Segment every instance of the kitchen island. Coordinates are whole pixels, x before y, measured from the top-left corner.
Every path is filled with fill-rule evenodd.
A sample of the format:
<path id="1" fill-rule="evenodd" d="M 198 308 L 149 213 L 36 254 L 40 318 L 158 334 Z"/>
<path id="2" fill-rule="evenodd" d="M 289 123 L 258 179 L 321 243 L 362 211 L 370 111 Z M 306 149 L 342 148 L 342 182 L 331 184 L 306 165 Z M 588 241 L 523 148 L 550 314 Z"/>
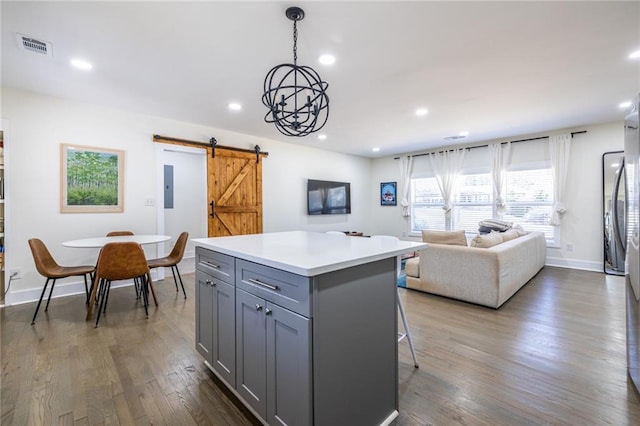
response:
<path id="1" fill-rule="evenodd" d="M 389 424 L 398 414 L 397 295 L 396 289 L 397 256 L 427 247 L 422 243 L 332 235 L 314 232 L 293 231 L 239 236 L 196 239 L 196 347 L 208 366 L 246 406 L 266 424 L 313 425 L 368 425 Z"/>

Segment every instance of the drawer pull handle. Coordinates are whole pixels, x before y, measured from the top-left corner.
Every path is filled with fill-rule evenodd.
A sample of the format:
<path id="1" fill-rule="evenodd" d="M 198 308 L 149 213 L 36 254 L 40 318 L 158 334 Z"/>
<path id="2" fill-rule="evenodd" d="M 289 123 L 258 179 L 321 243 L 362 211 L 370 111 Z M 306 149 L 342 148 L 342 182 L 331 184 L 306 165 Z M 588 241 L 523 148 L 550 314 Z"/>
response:
<path id="1" fill-rule="evenodd" d="M 248 279 L 249 282 L 275 291 L 279 289 L 279 287 L 278 286 L 265 283 L 256 279 Z"/>
<path id="2" fill-rule="evenodd" d="M 216 283 L 210 280 L 206 280 L 205 283 L 207 285 L 214 287 L 216 287 Z"/>
<path id="3" fill-rule="evenodd" d="M 209 262 L 207 261 L 203 261 L 200 263 L 202 263 L 215 269 L 220 269 L 220 266 Z"/>
<path id="4" fill-rule="evenodd" d="M 261 311 L 263 307 L 261 305 L 257 304 L 256 305 L 256 311 Z"/>

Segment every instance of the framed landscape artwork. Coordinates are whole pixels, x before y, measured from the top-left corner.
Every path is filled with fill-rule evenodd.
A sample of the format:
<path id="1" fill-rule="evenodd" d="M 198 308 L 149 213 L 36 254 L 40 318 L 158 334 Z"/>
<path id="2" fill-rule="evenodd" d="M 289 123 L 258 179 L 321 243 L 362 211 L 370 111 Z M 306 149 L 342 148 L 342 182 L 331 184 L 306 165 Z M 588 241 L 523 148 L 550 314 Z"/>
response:
<path id="1" fill-rule="evenodd" d="M 61 168 L 60 209 L 61 213 L 118 213 L 124 211 L 124 151 L 109 149 L 66 144 L 61 144 Z"/>
<path id="2" fill-rule="evenodd" d="M 397 201 L 396 190 L 397 186 L 396 182 L 381 182 L 380 197 L 380 204 L 383 206 L 397 206 Z"/>

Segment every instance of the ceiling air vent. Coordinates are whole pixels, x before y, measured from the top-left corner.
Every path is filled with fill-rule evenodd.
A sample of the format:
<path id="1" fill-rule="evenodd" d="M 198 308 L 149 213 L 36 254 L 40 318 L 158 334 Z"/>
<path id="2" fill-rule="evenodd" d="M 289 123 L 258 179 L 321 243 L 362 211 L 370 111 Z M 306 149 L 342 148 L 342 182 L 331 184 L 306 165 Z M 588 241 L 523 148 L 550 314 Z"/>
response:
<path id="1" fill-rule="evenodd" d="M 17 33 L 16 35 L 19 47 L 23 50 L 40 54 L 50 57 L 52 57 L 52 43 L 36 39 L 32 37 Z"/>
<path id="2" fill-rule="evenodd" d="M 463 135 L 452 135 L 454 136 L 450 136 L 443 138 L 446 140 L 452 140 L 463 139 L 467 137 Z"/>

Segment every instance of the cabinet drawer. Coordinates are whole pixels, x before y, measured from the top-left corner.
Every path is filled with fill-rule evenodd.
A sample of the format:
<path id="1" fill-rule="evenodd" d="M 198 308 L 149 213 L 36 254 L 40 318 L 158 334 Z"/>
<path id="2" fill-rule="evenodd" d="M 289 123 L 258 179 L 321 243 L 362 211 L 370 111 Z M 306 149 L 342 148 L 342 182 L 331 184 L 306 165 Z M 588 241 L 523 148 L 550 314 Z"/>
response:
<path id="1" fill-rule="evenodd" d="M 286 308 L 306 317 L 311 317 L 311 280 L 310 278 L 239 259 L 236 259 L 236 265 L 237 287 L 278 305 Z"/>
<path id="2" fill-rule="evenodd" d="M 196 269 L 202 271 L 230 284 L 234 285 L 235 277 L 235 261 L 234 257 L 223 254 L 210 250 L 198 247 L 196 249 Z"/>

